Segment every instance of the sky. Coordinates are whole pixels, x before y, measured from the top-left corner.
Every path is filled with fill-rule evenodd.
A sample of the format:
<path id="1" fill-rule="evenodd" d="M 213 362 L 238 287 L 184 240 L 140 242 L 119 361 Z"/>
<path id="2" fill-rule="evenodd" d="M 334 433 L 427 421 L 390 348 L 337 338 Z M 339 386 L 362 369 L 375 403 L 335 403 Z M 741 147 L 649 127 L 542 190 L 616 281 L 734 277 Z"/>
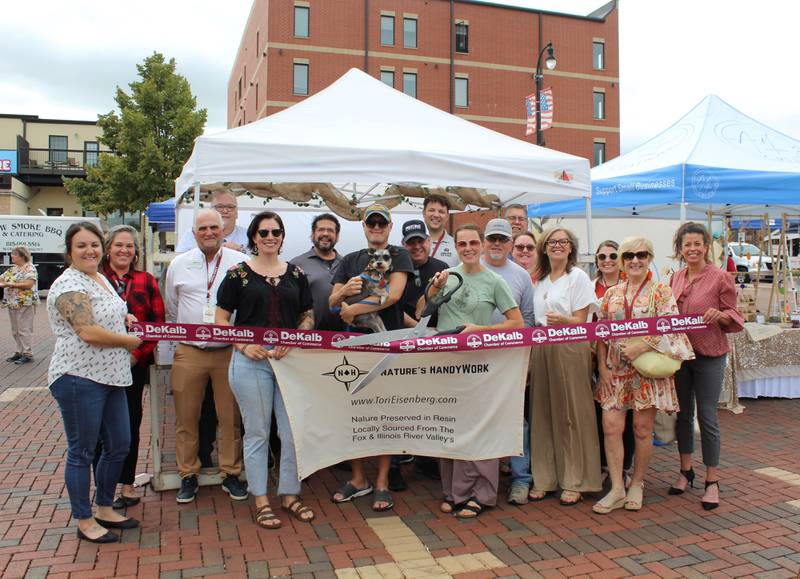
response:
<path id="1" fill-rule="evenodd" d="M 0 62 L 0 114 L 33 114 L 39 117 L 92 120 L 116 107 L 113 98 L 116 86 L 126 87 L 136 76 L 136 65 L 155 51 L 176 59 L 179 72 L 188 78 L 200 106 L 209 109 L 208 133 L 226 129 L 226 90 L 228 77 L 251 6 L 251 0 L 184 0 L 124 2 L 92 0 L 38 0 L 33 11 L 31 3 L 14 0 L 3 3 L 5 53 Z M 800 1 L 763 0 L 756 5 L 750 0 L 619 0 L 620 79 L 622 152 L 628 151 L 672 124 L 708 94 L 716 94 L 744 113 L 800 140 L 799 76 L 793 63 L 797 50 L 794 40 L 800 16 Z M 606 3 L 602 0 L 506 0 L 506 3 L 564 12 L 587 13 Z"/>

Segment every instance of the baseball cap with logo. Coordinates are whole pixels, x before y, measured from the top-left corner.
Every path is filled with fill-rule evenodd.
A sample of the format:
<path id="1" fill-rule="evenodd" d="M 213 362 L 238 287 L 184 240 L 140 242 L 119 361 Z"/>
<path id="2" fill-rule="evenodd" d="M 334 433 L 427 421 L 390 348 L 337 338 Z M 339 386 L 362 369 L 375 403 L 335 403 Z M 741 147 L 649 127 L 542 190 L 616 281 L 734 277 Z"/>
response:
<path id="1" fill-rule="evenodd" d="M 420 220 L 410 220 L 405 223 L 402 229 L 403 237 L 402 242 L 405 244 L 411 239 L 415 237 L 426 239 L 429 237 L 427 231 L 424 221 Z"/>
<path id="2" fill-rule="evenodd" d="M 365 209 L 364 214 L 364 221 L 367 221 L 371 215 L 379 215 L 388 222 L 391 222 L 391 217 L 389 209 L 385 206 L 380 204 L 372 204 Z"/>
<path id="3" fill-rule="evenodd" d="M 500 218 L 496 218 L 489 221 L 485 229 L 484 234 L 485 237 L 496 235 L 504 236 L 510 239 L 514 236 L 513 235 L 510 223 L 506 219 Z"/>

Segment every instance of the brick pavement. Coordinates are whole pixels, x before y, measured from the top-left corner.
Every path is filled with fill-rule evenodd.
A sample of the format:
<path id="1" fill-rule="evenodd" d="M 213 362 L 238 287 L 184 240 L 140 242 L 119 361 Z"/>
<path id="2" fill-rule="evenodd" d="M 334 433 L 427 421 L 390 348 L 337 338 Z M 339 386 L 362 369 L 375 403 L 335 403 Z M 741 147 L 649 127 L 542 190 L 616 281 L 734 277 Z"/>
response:
<path id="1" fill-rule="evenodd" d="M 412 468 L 405 470 L 412 489 L 395 495 L 395 513 L 380 515 L 370 512 L 368 498 L 337 507 L 327 499 L 345 473 L 330 470 L 316 474 L 308 481 L 303 496 L 319 515 L 311 526 L 284 518 L 284 527 L 278 531 L 259 530 L 252 522 L 249 503 L 233 503 L 217 488 L 202 488 L 195 503 L 177 506 L 173 492 L 157 493 L 148 487 L 143 501 L 129 512 L 142 521 L 142 528 L 124 533 L 122 543 L 100 547 L 77 541 L 63 482 L 64 439 L 57 407 L 46 389 L 47 354 L 53 346 L 43 307 L 37 315 L 35 363 L 17 367 L 0 361 L 0 571 L 3 577 L 230 577 L 428 577 L 432 576 L 483 577 L 619 577 L 635 575 L 669 577 L 797 577 L 800 570 L 800 451 L 798 447 L 800 400 L 747 400 L 744 415 L 723 414 L 723 506 L 709 514 L 700 508 L 700 489 L 675 498 L 665 494 L 677 471 L 675 447 L 656 449 L 647 488 L 645 508 L 639 513 L 616 512 L 605 517 L 591 513 L 592 497 L 574 508 L 560 507 L 554 498 L 517 508 L 502 504 L 474 521 L 460 521 L 438 512 L 439 484 L 414 477 Z M 0 348 L 3 360 L 11 346 L 5 312 L 0 319 Z M 142 440 L 143 467 L 148 465 L 147 436 Z"/>

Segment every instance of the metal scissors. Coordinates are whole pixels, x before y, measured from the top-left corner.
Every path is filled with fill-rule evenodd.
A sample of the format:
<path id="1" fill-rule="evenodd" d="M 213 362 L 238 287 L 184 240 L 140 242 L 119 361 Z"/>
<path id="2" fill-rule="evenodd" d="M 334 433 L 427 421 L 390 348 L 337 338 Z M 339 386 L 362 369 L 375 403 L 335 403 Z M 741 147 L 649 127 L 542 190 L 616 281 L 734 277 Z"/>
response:
<path id="1" fill-rule="evenodd" d="M 443 304 L 448 302 L 455 293 L 463 284 L 463 278 L 459 273 L 451 271 L 449 275 L 457 278 L 457 284 L 452 289 L 427 299 L 428 292 L 433 282 L 432 277 L 426 286 L 425 294 L 427 301 L 420 320 L 413 328 L 406 328 L 356 336 L 335 342 L 333 346 L 338 347 L 370 345 L 399 340 L 413 339 L 423 336 L 426 332 L 428 323 L 433 315 Z M 378 363 L 349 393 L 354 394 L 362 389 L 389 367 L 400 354 L 396 353 L 388 353 Z M 453 334 L 463 331 L 463 325 L 453 329 L 439 332 L 435 335 Z"/>

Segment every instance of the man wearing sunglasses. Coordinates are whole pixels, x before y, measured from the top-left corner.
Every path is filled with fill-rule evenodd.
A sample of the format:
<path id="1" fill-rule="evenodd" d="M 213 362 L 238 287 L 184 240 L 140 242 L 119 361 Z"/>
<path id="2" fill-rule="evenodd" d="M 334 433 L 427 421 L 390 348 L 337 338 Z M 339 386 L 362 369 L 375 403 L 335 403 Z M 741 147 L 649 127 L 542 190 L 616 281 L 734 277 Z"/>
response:
<path id="1" fill-rule="evenodd" d="M 405 315 L 404 322 L 406 327 L 414 327 L 419 319 L 418 311 L 421 312 L 419 301 L 424 292 L 429 280 L 437 273 L 449 267 L 447 263 L 429 255 L 430 251 L 431 241 L 424 222 L 420 220 L 410 220 L 405 223 L 402 228 L 404 248 L 409 252 L 414 267 L 413 275 L 408 278 L 402 300 Z M 436 315 L 435 313 L 428 325 L 436 328 Z"/>
<path id="2" fill-rule="evenodd" d="M 391 245 L 388 241 L 392 225 L 389 208 L 379 204 L 373 204 L 365 209 L 363 227 L 369 249 L 389 249 L 393 261 L 387 273 L 389 295 L 384 304 L 358 304 L 348 305 L 343 302 L 346 298 L 360 293 L 362 286 L 361 276 L 370 258 L 367 248 L 345 255 L 333 278 L 333 288 L 329 302 L 332 312 L 340 307 L 340 315 L 345 325 L 351 325 L 356 315 L 377 311 L 387 330 L 404 328 L 404 314 L 401 299 L 403 295 L 409 274 L 413 273 L 414 268 L 408 252 L 403 248 Z M 334 494 L 333 501 L 339 503 L 370 494 L 373 490 L 364 471 L 363 460 L 351 460 L 352 478 Z M 394 506 L 389 489 L 390 455 L 377 457 L 378 471 L 372 508 L 376 511 L 386 511 Z M 359 327 L 353 331 L 363 331 Z"/>
<path id="3" fill-rule="evenodd" d="M 211 200 L 211 207 L 219 213 L 223 220 L 222 237 L 222 243 L 224 247 L 240 252 L 247 253 L 247 236 L 245 228 L 236 224 L 238 217 L 238 208 L 236 196 L 226 189 L 212 193 Z M 175 249 L 175 254 L 181 254 L 198 246 L 192 231 L 187 231 L 181 237 Z"/>

